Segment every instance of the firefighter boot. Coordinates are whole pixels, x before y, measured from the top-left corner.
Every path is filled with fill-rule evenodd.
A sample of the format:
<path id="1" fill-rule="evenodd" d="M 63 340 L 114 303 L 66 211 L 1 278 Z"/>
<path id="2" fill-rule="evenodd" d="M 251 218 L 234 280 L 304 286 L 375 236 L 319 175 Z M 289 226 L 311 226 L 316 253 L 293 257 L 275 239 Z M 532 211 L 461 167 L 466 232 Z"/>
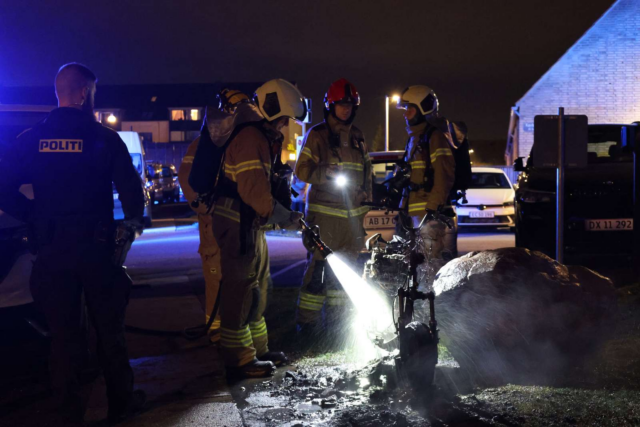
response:
<path id="1" fill-rule="evenodd" d="M 283 366 L 289 364 L 289 360 L 283 352 L 269 351 L 256 358 L 261 361 L 269 361 L 273 363 L 277 367 Z"/>
<path id="2" fill-rule="evenodd" d="M 237 367 L 227 367 L 226 370 L 227 377 L 237 379 L 259 378 L 272 376 L 276 368 L 273 362 L 269 361 L 261 361 L 255 358 L 254 360 L 244 365 Z"/>

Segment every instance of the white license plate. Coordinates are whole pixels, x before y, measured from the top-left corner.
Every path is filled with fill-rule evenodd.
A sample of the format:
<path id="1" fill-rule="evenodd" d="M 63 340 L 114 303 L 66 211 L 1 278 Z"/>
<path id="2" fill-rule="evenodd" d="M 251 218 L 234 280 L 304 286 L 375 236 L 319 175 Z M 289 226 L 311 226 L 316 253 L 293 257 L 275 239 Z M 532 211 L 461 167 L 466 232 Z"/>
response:
<path id="1" fill-rule="evenodd" d="M 633 219 L 586 219 L 585 222 L 585 227 L 586 231 L 614 231 L 633 230 Z"/>
<path id="2" fill-rule="evenodd" d="M 365 217 L 365 229 L 391 228 L 394 228 L 397 222 L 395 217 L 368 217 L 370 218 Z"/>
<path id="3" fill-rule="evenodd" d="M 493 211 L 470 211 L 469 214 L 470 218 L 494 218 L 495 214 Z"/>

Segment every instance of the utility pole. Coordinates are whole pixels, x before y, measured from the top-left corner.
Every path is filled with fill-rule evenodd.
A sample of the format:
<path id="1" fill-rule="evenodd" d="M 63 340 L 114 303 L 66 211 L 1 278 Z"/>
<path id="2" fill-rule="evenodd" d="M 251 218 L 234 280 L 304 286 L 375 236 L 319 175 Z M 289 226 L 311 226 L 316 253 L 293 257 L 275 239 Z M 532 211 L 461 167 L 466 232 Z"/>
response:
<path id="1" fill-rule="evenodd" d="M 389 96 L 385 96 L 385 151 L 389 151 L 389 105 L 390 99 L 389 101 Z"/>
<path id="2" fill-rule="evenodd" d="M 557 230 L 556 251 L 556 259 L 558 263 L 563 264 L 564 254 L 564 198 L 565 161 L 565 131 L 564 108 L 559 106 L 558 115 L 558 153 L 557 176 L 557 185 L 556 194 L 557 198 L 556 203 L 556 226 Z"/>

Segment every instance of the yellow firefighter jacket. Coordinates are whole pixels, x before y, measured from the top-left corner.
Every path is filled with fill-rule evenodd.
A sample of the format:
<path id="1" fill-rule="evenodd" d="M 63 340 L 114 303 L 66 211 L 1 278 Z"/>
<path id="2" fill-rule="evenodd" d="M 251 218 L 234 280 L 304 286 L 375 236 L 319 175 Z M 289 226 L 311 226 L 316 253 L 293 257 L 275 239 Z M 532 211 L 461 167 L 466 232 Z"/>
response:
<path id="1" fill-rule="evenodd" d="M 249 206 L 256 214 L 254 229 L 261 223 L 265 223 L 272 214 L 274 204 L 271 191 L 270 173 L 272 160 L 271 145 L 261 130 L 254 126 L 247 126 L 238 133 L 230 143 L 225 152 L 224 166 L 225 182 L 217 184 L 227 187 L 227 191 L 236 192 L 240 199 L 231 196 L 223 190 L 220 197 L 216 202 L 214 210 L 214 216 L 222 216 L 240 224 L 240 201 Z"/>
<path id="2" fill-rule="evenodd" d="M 295 174 L 301 180 L 310 184 L 307 197 L 307 212 L 343 218 L 357 217 L 365 214 L 370 208 L 361 206 L 361 202 L 371 200 L 372 186 L 372 166 L 362 132 L 354 126 L 340 123 L 332 116 L 328 116 L 326 121 L 311 128 L 307 134 L 297 162 L 295 168 Z M 339 187 L 335 181 L 327 178 L 326 171 L 330 165 L 338 165 L 343 169 L 340 173 L 348 179 L 344 187 Z M 335 147 L 331 148 L 330 137 L 335 138 Z"/>
<path id="3" fill-rule="evenodd" d="M 446 206 L 450 203 L 448 197 L 455 180 L 455 161 L 453 155 L 450 135 L 437 129 L 432 132 L 428 140 L 421 143 L 424 134 L 427 130 L 427 123 L 423 123 L 407 128 L 409 139 L 406 146 L 405 160 L 411 165 L 411 174 L 410 181 L 415 187 L 432 186 L 429 192 L 423 188 L 410 191 L 408 197 L 403 198 L 400 208 L 408 208 L 409 215 L 414 216 L 424 215 L 425 209 L 437 210 L 441 206 Z M 431 183 L 428 172 L 429 168 L 433 170 Z"/>
<path id="4" fill-rule="evenodd" d="M 212 216 L 207 212 L 207 208 L 204 203 L 200 203 L 197 208 L 193 207 L 191 203 L 195 201 L 198 195 L 189 185 L 188 180 L 200 137 L 197 137 L 189 146 L 179 168 L 178 175 L 178 179 L 184 195 L 189 205 L 198 215 L 200 239 L 200 243 L 198 252 L 204 255 L 211 255 L 218 252 L 218 246 L 213 235 L 212 228 Z"/>

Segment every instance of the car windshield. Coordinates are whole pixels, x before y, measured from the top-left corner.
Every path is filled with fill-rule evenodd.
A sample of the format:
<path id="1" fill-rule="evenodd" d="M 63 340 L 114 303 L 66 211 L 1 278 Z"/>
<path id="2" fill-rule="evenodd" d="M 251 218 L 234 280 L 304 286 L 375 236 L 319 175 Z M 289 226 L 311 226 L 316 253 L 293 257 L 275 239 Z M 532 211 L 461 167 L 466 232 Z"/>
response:
<path id="1" fill-rule="evenodd" d="M 382 184 L 384 181 L 392 176 L 396 165 L 394 162 L 388 162 L 384 161 L 380 162 L 376 162 L 372 162 L 374 178 L 374 183 L 378 184 Z"/>
<path id="2" fill-rule="evenodd" d="M 622 162 L 629 162 L 633 161 L 631 145 L 622 148 L 622 132 L 626 127 L 607 125 L 589 126 L 587 150 L 588 154 L 588 163 L 592 164 Z"/>
<path id="3" fill-rule="evenodd" d="M 483 189 L 512 188 L 506 176 L 502 173 L 476 172 L 472 172 L 472 182 L 469 188 L 472 189 Z"/>
<path id="4" fill-rule="evenodd" d="M 142 173 L 142 157 L 140 153 L 130 153 L 130 155 L 132 159 L 133 164 L 137 172 L 140 174 Z"/>

